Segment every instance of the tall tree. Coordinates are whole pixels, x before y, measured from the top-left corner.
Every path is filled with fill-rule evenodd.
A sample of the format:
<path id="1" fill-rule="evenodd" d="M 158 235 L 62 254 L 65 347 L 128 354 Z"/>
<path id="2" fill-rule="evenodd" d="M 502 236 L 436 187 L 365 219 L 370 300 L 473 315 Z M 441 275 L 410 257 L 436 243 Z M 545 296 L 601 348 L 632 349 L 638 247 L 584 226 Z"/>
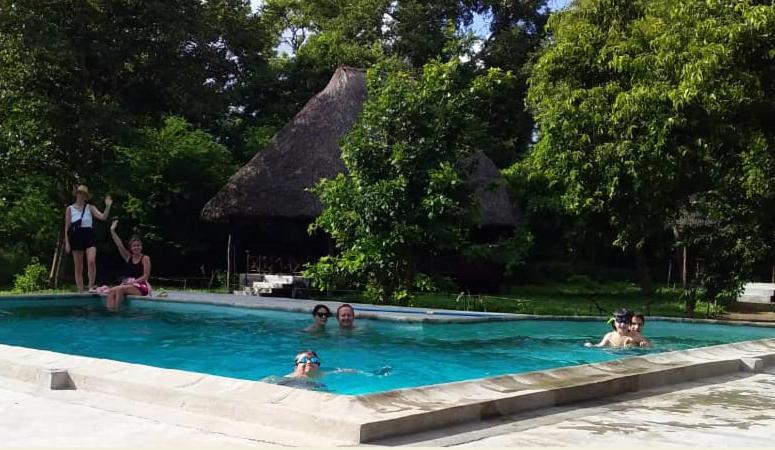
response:
<path id="1" fill-rule="evenodd" d="M 199 126 L 214 128 L 231 103 L 229 92 L 245 73 L 260 64 L 265 46 L 259 33 L 249 36 L 258 24 L 246 0 L 223 0 L 203 2 L 194 0 L 155 1 L 138 2 L 126 0 L 83 0 L 24 2 L 1 0 L 0 8 L 0 127 L 6 131 L 0 139 L 0 163 L 3 168 L 29 169 L 59 175 L 66 179 L 94 174 L 112 158 L 112 148 L 136 126 L 172 113 L 180 114 Z"/>
<path id="2" fill-rule="evenodd" d="M 392 58 L 369 69 L 368 80 L 369 96 L 360 119 L 352 131 L 343 139 L 342 158 L 349 172 L 331 180 L 323 180 L 315 190 L 325 209 L 314 225 L 334 237 L 340 252 L 336 256 L 326 257 L 308 272 L 320 287 L 335 282 L 338 275 L 345 274 L 347 278 L 361 282 L 369 295 L 381 302 L 405 302 L 415 289 L 418 278 L 424 279 L 424 264 L 433 255 L 443 251 L 458 250 L 464 245 L 475 214 L 471 193 L 465 182 L 473 163 L 483 129 L 474 112 L 478 96 L 490 89 L 489 85 L 508 75 L 495 73 L 472 81 L 457 61 L 427 63 L 419 74 Z"/>
<path id="3" fill-rule="evenodd" d="M 752 211 L 762 211 L 772 200 L 771 186 L 772 169 L 775 105 L 773 94 L 773 45 L 775 25 L 775 7 L 768 1 L 582 0 L 549 19 L 551 39 L 532 69 L 528 99 L 540 125 L 540 139 L 530 155 L 536 169 L 562 188 L 564 205 L 574 213 L 603 215 L 618 235 L 613 244 L 634 250 L 644 292 L 650 291 L 646 246 L 698 196 L 704 200 L 703 211 L 722 224 L 739 220 L 753 225 L 766 223 Z M 758 226 L 755 235 L 740 235 L 755 229 L 750 227 L 726 227 L 727 238 L 714 251 L 746 256 L 730 269 L 742 275 L 766 246 L 769 231 Z M 711 296 L 721 292 L 722 282 L 708 291 Z M 736 283 L 741 277 L 716 277 Z M 744 251 L 735 250 L 745 236 Z"/>

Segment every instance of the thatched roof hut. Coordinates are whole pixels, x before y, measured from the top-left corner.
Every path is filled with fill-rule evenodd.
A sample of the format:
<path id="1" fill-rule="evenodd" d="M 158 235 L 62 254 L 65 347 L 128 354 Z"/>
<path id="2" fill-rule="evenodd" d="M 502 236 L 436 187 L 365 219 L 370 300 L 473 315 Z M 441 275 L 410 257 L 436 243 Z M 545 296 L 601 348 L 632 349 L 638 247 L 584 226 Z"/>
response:
<path id="1" fill-rule="evenodd" d="M 325 89 L 313 97 L 294 118 L 275 135 L 267 147 L 260 151 L 230 179 L 227 183 L 202 209 L 202 218 L 211 221 L 220 221 L 240 219 L 287 220 L 312 220 L 322 212 L 322 205 L 307 189 L 314 186 L 322 178 L 332 178 L 346 170 L 340 156 L 339 138 L 351 130 L 363 108 L 367 93 L 365 71 L 342 66 L 334 74 Z M 516 213 L 500 174 L 493 162 L 481 152 L 477 157 L 478 163 L 470 181 L 475 188 L 480 207 L 482 226 L 514 226 L 517 220 Z"/>

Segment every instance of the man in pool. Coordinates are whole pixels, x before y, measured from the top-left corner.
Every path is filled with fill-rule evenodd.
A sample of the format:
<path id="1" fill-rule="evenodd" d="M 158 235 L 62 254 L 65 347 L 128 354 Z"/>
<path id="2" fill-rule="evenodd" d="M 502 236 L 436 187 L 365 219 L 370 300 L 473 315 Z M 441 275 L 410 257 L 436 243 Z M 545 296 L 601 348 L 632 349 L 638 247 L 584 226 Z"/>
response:
<path id="1" fill-rule="evenodd" d="M 634 312 L 632 318 L 630 328 L 630 335 L 633 340 L 632 345 L 646 348 L 651 347 L 651 342 L 642 334 L 645 323 L 645 317 L 642 313 Z"/>
<path id="2" fill-rule="evenodd" d="M 355 327 L 354 321 L 355 317 L 354 314 L 354 310 L 352 306 L 348 304 L 343 304 L 338 307 L 336 317 L 337 315 L 337 320 L 341 329 L 354 329 Z"/>
<path id="3" fill-rule="evenodd" d="M 614 322 L 615 330 L 606 334 L 601 341 L 597 344 L 586 343 L 585 346 L 590 347 L 604 347 L 608 346 L 613 347 L 626 347 L 636 345 L 631 335 L 630 328 L 632 320 L 632 313 L 626 309 L 619 309 L 614 314 Z"/>

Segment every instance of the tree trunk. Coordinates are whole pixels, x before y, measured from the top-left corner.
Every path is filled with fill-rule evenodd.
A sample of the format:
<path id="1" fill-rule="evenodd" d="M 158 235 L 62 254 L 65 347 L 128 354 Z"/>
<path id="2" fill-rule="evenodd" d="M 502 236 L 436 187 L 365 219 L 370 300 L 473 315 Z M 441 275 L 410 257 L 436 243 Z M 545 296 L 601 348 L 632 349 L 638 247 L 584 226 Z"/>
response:
<path id="1" fill-rule="evenodd" d="M 654 294 L 654 288 L 649 269 L 645 251 L 645 238 L 642 238 L 635 246 L 635 251 L 637 271 L 641 290 L 641 295 L 647 296 Z"/>

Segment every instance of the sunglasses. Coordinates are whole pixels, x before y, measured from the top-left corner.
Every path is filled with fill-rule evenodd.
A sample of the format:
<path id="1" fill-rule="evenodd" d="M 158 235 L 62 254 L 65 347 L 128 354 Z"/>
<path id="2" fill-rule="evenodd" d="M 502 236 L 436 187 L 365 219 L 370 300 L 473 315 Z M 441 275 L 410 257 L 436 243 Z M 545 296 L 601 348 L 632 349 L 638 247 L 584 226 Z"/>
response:
<path id="1" fill-rule="evenodd" d="M 315 314 L 318 316 L 316 317 L 322 317 L 320 318 L 326 317 L 326 318 L 331 316 L 331 314 L 329 313 L 323 312 L 319 312 Z"/>
<path id="2" fill-rule="evenodd" d="M 314 357 L 302 356 L 295 361 L 296 365 L 301 364 L 305 364 L 308 362 L 312 363 L 310 364 L 320 365 L 320 361 L 318 357 Z"/>
<path id="3" fill-rule="evenodd" d="M 624 317 L 615 317 L 614 319 L 616 323 L 619 323 L 630 324 L 631 322 L 632 321 Z"/>

